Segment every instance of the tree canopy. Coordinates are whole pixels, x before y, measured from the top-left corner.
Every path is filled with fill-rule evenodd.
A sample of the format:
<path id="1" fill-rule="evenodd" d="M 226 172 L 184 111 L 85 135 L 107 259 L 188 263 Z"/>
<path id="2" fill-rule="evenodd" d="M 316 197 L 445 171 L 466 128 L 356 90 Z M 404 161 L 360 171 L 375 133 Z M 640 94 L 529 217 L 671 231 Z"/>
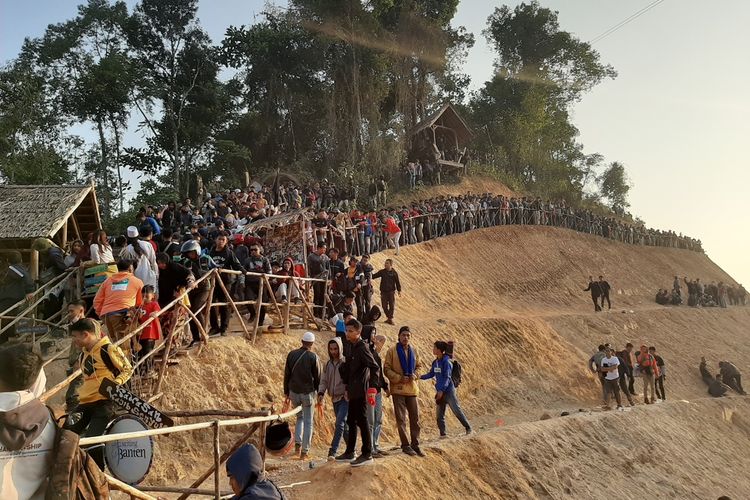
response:
<path id="1" fill-rule="evenodd" d="M 197 17 L 198 0 L 141 0 L 131 8 L 123 1 L 87 0 L 74 18 L 50 25 L 41 37 L 27 40 L 20 54 L 0 71 L 0 180 L 15 183 L 58 183 L 94 176 L 102 195 L 104 216 L 114 217 L 126 210 L 127 170 L 139 173 L 141 192 L 134 198 L 186 196 L 194 190 L 197 180 L 237 185 L 279 168 L 305 176 L 341 177 L 360 184 L 375 175 L 394 176 L 408 156 L 411 129 L 441 105 L 451 101 L 463 113 L 476 135 L 470 156 L 488 170 L 514 178 L 525 188 L 540 194 L 581 200 L 589 189 L 620 211 L 627 207 L 628 182 L 623 166 L 616 162 L 600 173 L 604 159 L 596 153 L 586 154 L 571 119 L 571 108 L 600 82 L 617 74 L 591 46 L 560 27 L 557 13 L 534 2 L 495 8 L 482 34 L 495 51 L 494 76 L 469 95 L 470 77 L 462 72 L 464 60 L 475 40 L 473 34 L 454 24 L 460 0 L 289 0 L 288 8 L 267 7 L 260 19 L 227 27 L 223 38 L 212 42 Z M 72 125 L 90 126 L 98 140 L 88 144 L 70 133 Z"/>

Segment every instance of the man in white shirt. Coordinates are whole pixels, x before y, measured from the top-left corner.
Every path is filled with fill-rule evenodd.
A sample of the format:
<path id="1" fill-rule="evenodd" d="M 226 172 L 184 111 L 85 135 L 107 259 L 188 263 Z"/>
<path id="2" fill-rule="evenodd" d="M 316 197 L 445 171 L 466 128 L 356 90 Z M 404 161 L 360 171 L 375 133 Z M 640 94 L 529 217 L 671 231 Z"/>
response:
<path id="1" fill-rule="evenodd" d="M 622 405 L 619 390 L 619 372 L 618 367 L 620 363 L 613 348 L 607 347 L 605 356 L 601 361 L 600 366 L 600 370 L 605 373 L 604 384 L 604 393 L 605 409 L 610 409 L 610 405 L 611 395 L 614 395 L 617 402 L 617 410 L 622 409 Z"/>
<path id="2" fill-rule="evenodd" d="M 55 425 L 49 411 L 39 400 L 33 391 L 40 383 L 42 360 L 40 356 L 24 345 L 14 345 L 0 350 L 0 497 L 4 500 L 40 500 L 44 498 L 47 484 L 49 456 L 53 449 L 55 437 Z"/>

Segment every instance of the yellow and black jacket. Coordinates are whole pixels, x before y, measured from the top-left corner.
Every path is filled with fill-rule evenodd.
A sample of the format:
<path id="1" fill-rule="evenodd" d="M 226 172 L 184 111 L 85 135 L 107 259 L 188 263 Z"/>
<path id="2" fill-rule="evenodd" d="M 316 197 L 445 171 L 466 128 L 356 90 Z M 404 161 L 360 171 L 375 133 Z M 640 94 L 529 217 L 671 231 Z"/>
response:
<path id="1" fill-rule="evenodd" d="M 111 343 L 108 337 L 104 337 L 97 342 L 91 350 L 83 349 L 79 360 L 84 380 L 78 392 L 80 404 L 87 404 L 108 399 L 99 393 L 99 388 L 104 378 L 111 380 L 118 385 L 122 385 L 130 379 L 133 371 L 132 366 L 119 347 Z"/>

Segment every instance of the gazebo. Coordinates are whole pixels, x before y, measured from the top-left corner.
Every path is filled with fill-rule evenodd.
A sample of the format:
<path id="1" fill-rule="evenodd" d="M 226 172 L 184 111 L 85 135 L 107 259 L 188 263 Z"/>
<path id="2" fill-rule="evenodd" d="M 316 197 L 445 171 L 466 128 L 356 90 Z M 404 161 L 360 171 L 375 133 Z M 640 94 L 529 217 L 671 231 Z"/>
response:
<path id="1" fill-rule="evenodd" d="M 11 250 L 20 251 L 25 260 L 30 262 L 30 270 L 35 279 L 38 275 L 38 264 L 32 256 L 31 245 L 36 238 L 48 238 L 63 248 L 73 239 L 84 239 L 88 233 L 101 229 L 101 219 L 93 182 L 85 185 L 0 185 L 0 252 Z"/>
<path id="2" fill-rule="evenodd" d="M 450 102 L 446 103 L 415 127 L 411 133 L 412 146 L 410 158 L 433 162 L 440 166 L 443 171 L 458 173 L 465 172 L 469 157 L 466 147 L 475 135 Z"/>

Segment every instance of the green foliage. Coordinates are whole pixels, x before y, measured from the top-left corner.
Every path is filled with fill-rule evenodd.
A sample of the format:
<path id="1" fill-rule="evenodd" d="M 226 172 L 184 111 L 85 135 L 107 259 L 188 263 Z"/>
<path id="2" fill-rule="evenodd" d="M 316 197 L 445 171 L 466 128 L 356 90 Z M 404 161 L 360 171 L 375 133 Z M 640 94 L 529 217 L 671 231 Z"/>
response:
<path id="1" fill-rule="evenodd" d="M 603 197 L 607 199 L 611 208 L 618 214 L 623 214 L 625 209 L 630 206 L 627 200 L 628 193 L 631 188 L 631 184 L 625 171 L 624 165 L 618 162 L 613 162 L 598 178 L 601 193 Z"/>

